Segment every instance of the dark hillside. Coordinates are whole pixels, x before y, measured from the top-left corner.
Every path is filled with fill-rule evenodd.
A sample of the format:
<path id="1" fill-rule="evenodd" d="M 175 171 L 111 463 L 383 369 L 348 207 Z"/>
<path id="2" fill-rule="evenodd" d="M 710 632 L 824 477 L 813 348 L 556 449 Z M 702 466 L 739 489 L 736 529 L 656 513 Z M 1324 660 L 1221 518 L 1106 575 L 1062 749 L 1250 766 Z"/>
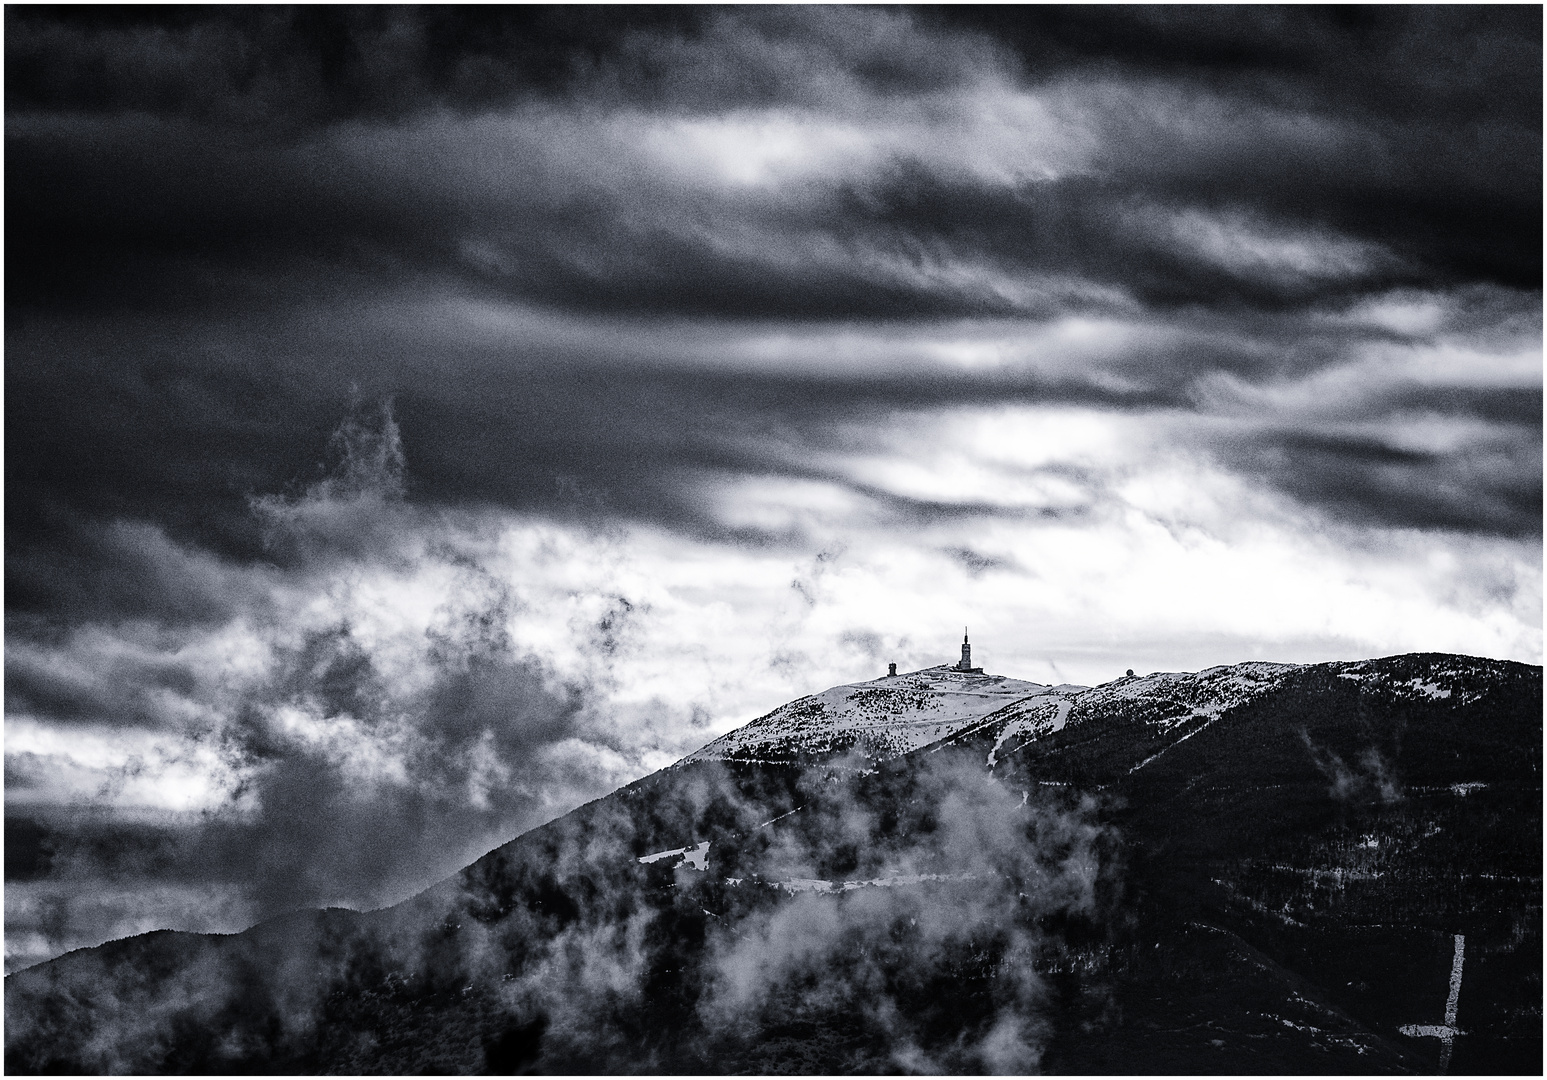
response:
<path id="1" fill-rule="evenodd" d="M 1464 962 L 1451 1071 L 1531 1073 L 1541 1066 L 1541 671 L 1521 665 L 1418 654 L 1358 665 L 1323 665 L 1299 670 L 1274 694 L 1243 706 L 1132 772 L 1152 752 L 1147 734 L 1122 747 L 1131 716 L 1096 716 L 1000 759 L 1008 783 L 1076 778 L 1113 796 L 1111 823 L 1124 839 L 1125 877 L 1138 940 L 1196 949 L 1192 938 L 1168 939 L 1167 927 L 1223 935 L 1309 987 L 1306 1016 L 1279 1009 L 1281 1024 L 1324 1029 L 1326 1054 L 1352 1039 L 1370 1054 L 1376 1039 L 1334 1034 L 1350 1019 L 1424 1069 L 1438 1064 L 1440 1040 L 1402 1036 L 1400 1026 L 1442 1024 L 1456 934 L 1464 935 Z M 1143 995 L 1133 983 L 1128 1025 L 1149 1012 L 1162 1029 L 1179 994 Z M 1223 997 L 1244 1000 L 1249 971 L 1232 977 L 1228 966 L 1199 978 Z M 1081 1042 L 1057 1060 L 1073 1071 L 1106 1071 Z M 1438 679 L 1451 689 L 1448 698 L 1412 692 Z"/>

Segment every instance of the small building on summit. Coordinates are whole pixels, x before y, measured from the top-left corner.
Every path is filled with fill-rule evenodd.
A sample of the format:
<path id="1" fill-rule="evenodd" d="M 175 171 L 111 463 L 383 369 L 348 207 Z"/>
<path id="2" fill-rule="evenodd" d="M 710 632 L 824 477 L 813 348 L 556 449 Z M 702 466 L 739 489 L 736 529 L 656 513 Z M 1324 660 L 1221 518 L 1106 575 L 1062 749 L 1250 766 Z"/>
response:
<path id="1" fill-rule="evenodd" d="M 964 627 L 964 637 L 961 649 L 961 659 L 951 670 L 966 673 L 982 674 L 984 670 L 980 667 L 973 667 L 971 661 L 971 649 L 966 630 Z"/>

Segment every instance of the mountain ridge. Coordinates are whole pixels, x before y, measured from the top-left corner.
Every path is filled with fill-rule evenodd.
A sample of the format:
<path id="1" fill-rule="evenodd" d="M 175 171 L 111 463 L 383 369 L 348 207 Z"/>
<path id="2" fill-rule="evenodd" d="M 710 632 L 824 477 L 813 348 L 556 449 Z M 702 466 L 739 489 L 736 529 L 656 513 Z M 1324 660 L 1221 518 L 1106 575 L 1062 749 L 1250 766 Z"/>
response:
<path id="1" fill-rule="evenodd" d="M 719 737 L 683 758 L 680 763 L 710 760 L 760 760 L 775 763 L 840 752 L 856 746 L 876 760 L 913 751 L 948 736 L 993 711 L 1054 692 L 1056 688 L 1004 676 L 962 672 L 944 664 L 919 670 L 836 686 L 795 699 Z"/>
<path id="2" fill-rule="evenodd" d="M 1439 1040 L 1406 1032 L 1441 1028 L 1455 937 L 1465 937 L 1466 964 L 1447 1064 L 1460 1071 L 1532 1072 L 1540 1070 L 1540 667 L 1446 654 L 1309 665 L 1242 665 L 1128 678 L 1089 688 L 955 679 L 925 668 L 905 691 L 961 708 L 868 710 L 880 730 L 811 724 L 816 709 L 772 711 L 727 753 L 688 757 L 500 846 L 417 897 L 378 912 L 297 913 L 220 941 L 169 934 L 81 951 L 7 978 L 7 1065 L 13 1072 L 122 1062 L 144 1071 L 795 1071 L 1434 1071 Z M 103 1026 L 128 1000 L 139 1002 L 134 1038 Z M 831 708 L 883 678 L 797 699 Z M 791 735 L 778 761 L 749 755 L 779 730 Z M 979 695 L 968 717 L 963 695 L 992 683 L 1005 693 Z M 893 754 L 932 725 L 951 731 Z M 280 989 L 264 967 L 302 973 Z"/>

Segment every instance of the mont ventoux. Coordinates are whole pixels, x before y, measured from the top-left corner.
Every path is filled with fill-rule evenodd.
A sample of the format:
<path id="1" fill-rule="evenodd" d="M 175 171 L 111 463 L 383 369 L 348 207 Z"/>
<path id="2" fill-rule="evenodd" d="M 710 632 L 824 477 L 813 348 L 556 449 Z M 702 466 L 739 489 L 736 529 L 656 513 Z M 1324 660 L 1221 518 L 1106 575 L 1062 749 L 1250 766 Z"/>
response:
<path id="1" fill-rule="evenodd" d="M 1541 1072 L 1541 668 L 1442 653 L 1312 665 L 1257 663 L 1119 679 L 1096 687 L 1033 684 L 975 668 L 965 635 L 959 662 L 837 687 L 788 703 L 662 770 L 506 843 L 439 885 L 387 910 L 296 912 L 229 936 L 160 931 L 75 952 L 6 978 L 6 1070 L 13 1072 L 1090 1072 Z"/>

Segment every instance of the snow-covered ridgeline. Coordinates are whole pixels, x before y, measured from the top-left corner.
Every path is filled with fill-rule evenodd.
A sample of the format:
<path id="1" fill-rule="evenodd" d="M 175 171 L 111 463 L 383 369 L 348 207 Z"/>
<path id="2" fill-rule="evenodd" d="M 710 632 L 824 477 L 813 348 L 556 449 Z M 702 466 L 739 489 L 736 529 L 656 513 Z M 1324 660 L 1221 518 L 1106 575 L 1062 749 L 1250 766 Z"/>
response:
<path id="1" fill-rule="evenodd" d="M 699 761 L 784 762 L 856 747 L 873 760 L 891 758 L 939 741 L 981 730 L 991 731 L 996 739 L 985 763 L 992 768 L 1000 754 L 1060 730 L 1067 724 L 1120 704 L 1140 707 L 1142 719 L 1164 731 L 1200 719 L 1208 721 L 1277 687 L 1296 665 L 1249 663 L 1194 673 L 1165 673 L 1120 679 L 1094 688 L 1065 684 L 1055 687 L 997 676 L 959 672 L 945 666 L 836 687 L 791 702 L 719 738 L 682 760 L 684 764 Z"/>
<path id="2" fill-rule="evenodd" d="M 1313 666 L 1257 662 L 1210 668 L 1200 672 L 1166 672 L 1120 678 L 1100 686 L 1048 685 L 939 667 L 837 687 L 793 701 L 709 743 L 678 764 L 716 760 L 780 764 L 858 749 L 871 762 L 895 757 L 938 742 L 994 738 L 985 763 L 991 769 L 1008 754 L 1049 734 L 1101 717 L 1119 716 L 1167 738 L 1166 743 L 1133 767 L 1139 770 L 1174 745 L 1199 733 L 1227 713 L 1279 689 L 1293 673 L 1321 670 L 1358 684 L 1360 691 L 1409 700 L 1465 704 L 1480 692 L 1471 686 L 1475 673 L 1462 657 L 1412 657 Z"/>
<path id="3" fill-rule="evenodd" d="M 958 672 L 943 666 L 854 684 L 845 684 L 789 703 L 717 739 L 685 758 L 684 762 L 716 760 L 787 760 L 856 746 L 874 760 L 893 757 L 944 739 L 1019 701 L 1049 692 L 1047 686 L 1004 677 Z"/>
<path id="4" fill-rule="evenodd" d="M 1113 711 L 1113 707 L 1125 704 L 1148 724 L 1167 730 L 1197 720 L 1214 720 L 1227 711 L 1276 689 L 1299 665 L 1250 662 L 1231 666 L 1219 666 L 1195 673 L 1158 673 L 1141 677 L 1127 677 L 1090 689 L 1079 696 L 1076 703 L 1079 715 Z M 1072 721 L 1078 723 L 1081 717 L 1077 714 Z"/>

